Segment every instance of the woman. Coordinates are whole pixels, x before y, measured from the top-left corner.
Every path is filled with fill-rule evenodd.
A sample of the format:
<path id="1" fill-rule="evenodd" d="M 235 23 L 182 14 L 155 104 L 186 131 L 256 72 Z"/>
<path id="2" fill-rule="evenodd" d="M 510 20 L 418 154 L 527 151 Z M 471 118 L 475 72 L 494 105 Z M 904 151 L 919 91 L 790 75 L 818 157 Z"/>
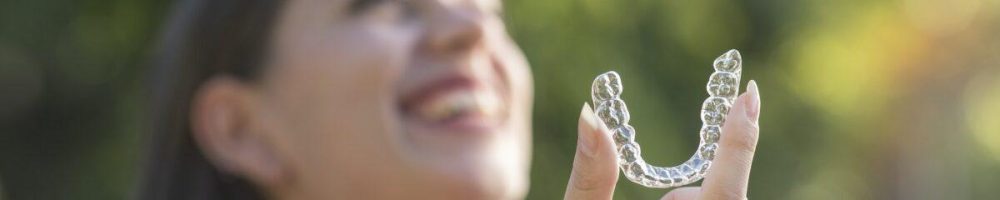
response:
<path id="1" fill-rule="evenodd" d="M 504 29 L 498 0 L 216 0 L 180 2 L 168 27 L 156 73 L 155 123 L 150 156 L 139 199 L 518 199 L 526 194 L 530 156 L 532 83 L 527 63 Z M 757 135 L 756 121 L 759 105 L 755 87 L 752 82 L 748 93 L 740 97 L 729 116 L 713 168 L 701 187 L 681 188 L 666 195 L 667 199 L 744 199 L 746 186 Z M 618 177 L 615 153 L 609 134 L 585 104 L 580 115 L 578 148 L 566 194 L 566 199 L 610 199 Z"/>

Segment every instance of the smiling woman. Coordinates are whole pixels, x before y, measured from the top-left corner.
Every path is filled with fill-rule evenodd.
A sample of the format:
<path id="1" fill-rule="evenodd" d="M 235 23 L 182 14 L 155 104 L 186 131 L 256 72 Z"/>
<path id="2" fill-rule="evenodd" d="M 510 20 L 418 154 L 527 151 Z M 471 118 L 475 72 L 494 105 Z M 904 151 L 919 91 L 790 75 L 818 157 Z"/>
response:
<path id="1" fill-rule="evenodd" d="M 155 131 L 141 199 L 402 199 L 506 199 L 523 197 L 526 191 L 530 143 L 530 120 L 531 78 L 522 55 L 507 35 L 497 14 L 498 1 L 324 1 L 320 0 L 260 1 L 186 1 L 179 3 L 165 35 L 156 75 Z"/>

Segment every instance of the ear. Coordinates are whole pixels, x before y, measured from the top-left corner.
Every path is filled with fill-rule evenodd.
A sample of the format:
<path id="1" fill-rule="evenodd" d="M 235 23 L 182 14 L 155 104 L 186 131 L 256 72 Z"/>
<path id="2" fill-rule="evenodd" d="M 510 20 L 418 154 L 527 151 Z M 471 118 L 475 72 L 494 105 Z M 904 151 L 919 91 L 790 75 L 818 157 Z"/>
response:
<path id="1" fill-rule="evenodd" d="M 286 166 L 277 149 L 270 137 L 263 129 L 259 128 L 261 123 L 257 120 L 263 118 L 254 115 L 261 115 L 255 90 L 246 84 L 232 77 L 224 76 L 217 76 L 204 83 L 196 92 L 192 100 L 191 112 L 192 136 L 198 146 L 213 165 L 223 171 L 240 176 L 249 180 L 260 186 L 274 186 L 282 184 L 289 178 Z"/>

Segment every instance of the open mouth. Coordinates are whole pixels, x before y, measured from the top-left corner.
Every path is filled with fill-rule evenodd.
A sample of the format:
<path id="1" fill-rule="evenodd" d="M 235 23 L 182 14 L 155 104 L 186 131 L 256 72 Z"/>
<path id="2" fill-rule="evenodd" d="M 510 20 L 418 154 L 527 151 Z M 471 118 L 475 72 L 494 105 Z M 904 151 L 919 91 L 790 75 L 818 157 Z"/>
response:
<path id="1" fill-rule="evenodd" d="M 452 78 L 431 83 L 416 90 L 410 95 L 404 96 L 400 104 L 404 119 L 432 128 L 450 132 L 485 132 L 499 125 L 502 121 L 504 103 L 497 92 L 481 84 L 476 84 L 472 79 L 464 78 Z"/>

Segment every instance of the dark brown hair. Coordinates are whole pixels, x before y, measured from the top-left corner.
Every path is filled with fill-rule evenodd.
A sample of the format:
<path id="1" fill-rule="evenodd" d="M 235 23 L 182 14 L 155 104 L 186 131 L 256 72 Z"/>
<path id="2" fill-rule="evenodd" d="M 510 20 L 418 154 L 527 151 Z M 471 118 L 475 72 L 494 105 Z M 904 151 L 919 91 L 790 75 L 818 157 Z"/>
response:
<path id="1" fill-rule="evenodd" d="M 244 179 L 219 170 L 210 163 L 192 139 L 189 121 L 190 102 L 195 91 L 207 80 L 215 76 L 225 75 L 249 82 L 253 80 L 267 61 L 268 51 L 274 24 L 284 2 L 280 0 L 184 0 L 177 3 L 166 26 L 152 72 L 153 91 L 151 136 L 148 145 L 149 149 L 137 198 L 142 199 L 263 199 L 263 194 L 255 186 Z"/>

